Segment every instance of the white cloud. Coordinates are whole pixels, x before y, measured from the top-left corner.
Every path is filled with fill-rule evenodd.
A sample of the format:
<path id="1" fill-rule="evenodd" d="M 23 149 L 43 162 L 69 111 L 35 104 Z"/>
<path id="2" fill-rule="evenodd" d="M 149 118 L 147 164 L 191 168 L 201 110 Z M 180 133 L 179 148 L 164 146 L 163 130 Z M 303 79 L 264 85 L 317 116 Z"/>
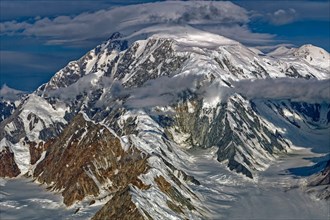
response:
<path id="1" fill-rule="evenodd" d="M 280 23 L 282 18 L 283 21 L 290 22 L 305 20 L 322 21 L 329 21 L 330 17 L 329 9 L 330 7 L 330 1 L 321 1 L 299 0 L 290 1 L 288 0 L 263 1 L 251 0 L 252 1 L 236 1 L 241 5 L 247 9 L 251 9 L 252 14 L 251 16 L 255 18 L 256 17 L 267 20 L 271 22 L 271 18 L 275 20 L 279 19 Z M 280 17 L 284 16 L 284 18 Z"/>
<path id="2" fill-rule="evenodd" d="M 323 102 L 330 103 L 330 80 L 312 80 L 288 78 L 280 78 L 274 79 L 269 78 L 269 79 L 246 80 L 236 81 L 232 82 L 233 88 L 224 87 L 217 83 L 215 83 L 208 87 L 204 92 L 204 96 L 208 99 L 212 99 L 218 96 L 225 103 L 228 97 L 235 93 L 238 93 L 249 99 L 278 99 L 276 100 L 289 99 L 295 101 L 301 101 L 310 103 L 314 103 Z"/>
<path id="3" fill-rule="evenodd" d="M 294 22 L 297 18 L 298 20 L 298 15 L 295 9 L 291 8 L 287 9 L 279 9 L 272 13 L 269 13 L 267 14 L 269 18 L 270 22 L 276 25 L 281 25 L 288 24 Z"/>
<path id="4" fill-rule="evenodd" d="M 152 80 L 147 81 L 142 87 L 125 90 L 124 89 L 124 93 L 131 94 L 124 105 L 130 108 L 142 108 L 158 106 L 164 106 L 175 103 L 180 100 L 180 96 L 183 92 L 188 90 L 192 91 L 196 90 L 197 81 L 200 81 L 202 77 L 194 75 L 188 75 L 184 76 L 178 75 L 172 78 L 166 77 L 162 77 Z"/>
<path id="5" fill-rule="evenodd" d="M 220 26 L 222 25 L 217 26 L 205 27 L 201 27 L 201 29 L 225 36 L 229 38 L 237 40 L 239 42 L 251 45 L 265 45 L 274 42 L 274 37 L 276 36 L 272 34 L 262 33 L 255 33 L 250 30 L 247 25 L 241 25 L 233 24 L 235 25 L 227 26 Z"/>
<path id="6" fill-rule="evenodd" d="M 125 34 L 130 34 L 138 30 L 151 26 L 156 26 L 162 24 L 185 25 L 189 25 L 232 38 L 247 43 L 264 42 L 269 42 L 273 36 L 268 34 L 254 33 L 248 28 L 249 14 L 245 9 L 230 2 L 211 2 L 207 1 L 185 2 L 175 1 L 177 2 L 161 2 L 118 7 L 110 9 L 84 13 L 74 16 L 58 16 L 54 18 L 39 18 L 29 22 L 8 21 L 0 23 L 1 34 L 14 34 L 26 36 L 34 36 L 40 38 L 45 39 L 46 44 L 56 44 L 73 45 L 78 44 L 83 45 L 96 39 L 103 40 L 110 36 L 112 32 L 119 31 Z"/>

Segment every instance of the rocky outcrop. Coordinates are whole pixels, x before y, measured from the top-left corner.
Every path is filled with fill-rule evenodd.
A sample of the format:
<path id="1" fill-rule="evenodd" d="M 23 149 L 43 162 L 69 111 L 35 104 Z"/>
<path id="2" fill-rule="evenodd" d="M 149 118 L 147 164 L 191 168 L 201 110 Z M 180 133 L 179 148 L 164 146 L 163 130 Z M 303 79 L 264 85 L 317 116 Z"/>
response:
<path id="1" fill-rule="evenodd" d="M 26 133 L 24 129 L 24 124 L 20 117 L 18 116 L 21 114 L 21 110 L 18 108 L 13 114 L 0 123 L 0 140 L 5 139 L 11 142 L 11 143 L 15 143 L 19 142 L 22 138 L 26 137 Z M 18 128 L 14 130 L 14 129 L 9 132 L 6 132 L 6 127 L 8 127 L 8 126 L 16 128 Z"/>
<path id="2" fill-rule="evenodd" d="M 15 103 L 7 101 L 2 101 L 0 98 L 0 122 L 1 122 L 5 119 L 9 117 L 15 110 L 16 108 Z"/>
<path id="3" fill-rule="evenodd" d="M 276 152 L 285 151 L 289 145 L 283 137 L 275 130 L 263 118 L 259 116 L 257 111 L 254 107 L 254 103 L 247 100 L 240 95 L 236 94 L 228 98 L 227 102 L 219 104 L 213 108 L 203 108 L 203 101 L 195 96 L 176 106 L 176 114 L 174 117 L 161 120 L 161 124 L 166 127 L 168 136 L 178 143 L 178 144 L 203 148 L 218 147 L 217 158 L 219 162 L 227 161 L 228 168 L 253 179 L 253 172 L 264 169 L 262 164 L 267 162 Z M 175 136 L 181 136 L 178 142 Z"/>
<path id="4" fill-rule="evenodd" d="M 160 190 L 170 197 L 171 199 L 172 200 L 168 200 L 167 203 L 168 207 L 178 214 L 183 213 L 184 213 L 183 209 L 186 208 L 190 210 L 194 210 L 195 209 L 191 202 L 190 203 L 190 199 L 185 197 L 174 187 L 162 176 L 158 176 L 154 179 L 157 184 Z"/>
<path id="5" fill-rule="evenodd" d="M 14 153 L 12 152 L 11 151 L 9 147 L 4 147 L 0 153 L 0 177 L 15 177 L 20 174 L 20 171 L 14 159 Z"/>
<path id="6" fill-rule="evenodd" d="M 130 219 L 139 220 L 143 220 L 144 218 L 135 205 L 132 201 L 132 196 L 131 196 L 129 191 L 129 187 L 125 187 L 124 189 L 118 191 L 113 195 L 112 199 L 105 204 L 94 216 L 91 220 L 102 220 L 106 219 L 123 220 L 132 220 Z"/>
<path id="7" fill-rule="evenodd" d="M 51 190 L 57 190 L 61 191 L 64 198 L 64 203 L 69 206 L 75 202 L 81 200 L 87 196 L 97 197 L 101 193 L 112 194 L 126 188 L 130 183 L 140 188 L 147 188 L 137 177 L 142 173 L 147 172 L 148 166 L 146 161 L 148 157 L 132 146 L 126 151 L 123 150 L 119 138 L 114 135 L 109 129 L 100 124 L 94 124 L 93 122 L 86 120 L 82 114 L 78 114 L 58 138 L 56 138 L 48 149 L 45 158 L 36 167 L 33 175 L 39 182 L 47 184 Z"/>
<path id="8" fill-rule="evenodd" d="M 30 158 L 30 162 L 32 166 L 33 165 L 41 158 L 42 153 L 48 149 L 53 143 L 53 139 L 48 140 L 50 141 L 44 142 L 40 142 L 37 144 L 36 142 L 24 141 L 23 144 L 25 144 L 29 145 Z"/>
<path id="9" fill-rule="evenodd" d="M 132 73 L 132 77 L 123 85 L 129 87 L 142 86 L 146 81 L 157 78 L 163 76 L 169 76 L 174 75 L 179 72 L 183 65 L 187 57 L 176 54 L 173 49 L 174 45 L 174 41 L 170 39 L 156 39 L 151 38 L 148 41 L 144 49 L 143 50 L 143 54 L 140 55 L 136 52 L 144 45 L 139 45 L 139 43 L 136 43 L 126 51 L 119 61 L 117 70 L 115 74 L 115 77 L 120 79 Z M 129 69 L 128 66 L 134 66 L 134 69 Z M 164 62 L 165 60 L 169 60 L 169 62 Z"/>
<path id="10" fill-rule="evenodd" d="M 310 179 L 308 185 L 311 186 L 328 185 L 330 185 L 330 160 L 328 160 L 326 164 L 324 169 L 313 177 L 313 178 Z"/>
<path id="11" fill-rule="evenodd" d="M 20 104 L 21 102 L 27 95 L 25 92 L 13 89 L 4 84 L 0 90 L 0 123 L 13 114 L 13 113 L 17 108 Z"/>
<path id="12" fill-rule="evenodd" d="M 308 184 L 307 185 L 308 187 L 307 192 L 314 194 L 317 198 L 321 199 L 330 200 L 330 160 L 328 160 L 324 169 L 320 172 L 311 176 L 308 180 Z"/>

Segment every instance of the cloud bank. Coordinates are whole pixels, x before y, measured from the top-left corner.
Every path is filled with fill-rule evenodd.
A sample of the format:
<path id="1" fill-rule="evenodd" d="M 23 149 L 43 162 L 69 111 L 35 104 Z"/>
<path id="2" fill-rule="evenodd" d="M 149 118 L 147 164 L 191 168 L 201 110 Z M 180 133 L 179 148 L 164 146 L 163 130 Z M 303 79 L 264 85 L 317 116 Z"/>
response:
<path id="1" fill-rule="evenodd" d="M 269 34 L 254 33 L 247 27 L 250 20 L 248 11 L 241 7 L 230 2 L 214 2 L 204 1 L 184 2 L 177 1 L 173 2 L 161 2 L 133 5 L 113 8 L 105 10 L 100 10 L 93 12 L 86 12 L 73 16 L 58 16 L 53 18 L 45 17 L 37 17 L 31 20 L 22 22 L 14 20 L 0 23 L 1 35 L 18 35 L 41 38 L 45 40 L 46 44 L 54 45 L 81 45 L 91 43 L 98 39 L 103 40 L 107 38 L 115 31 L 119 31 L 127 35 L 144 28 L 152 26 L 158 26 L 162 24 L 185 25 L 190 25 L 196 28 L 215 33 L 247 43 L 259 40 L 262 42 L 269 42 L 273 36 Z"/>
<path id="2" fill-rule="evenodd" d="M 27 93 L 19 90 L 13 89 L 9 87 L 5 84 L 1 87 L 0 92 L 0 100 L 5 99 L 3 100 L 15 101 L 20 99 L 22 95 L 26 94 Z"/>
<path id="3" fill-rule="evenodd" d="M 196 87 L 198 83 L 202 78 L 202 76 L 190 75 L 179 75 L 172 77 L 163 76 L 156 79 L 149 80 L 140 87 L 130 87 L 128 88 L 124 87 L 120 81 L 114 81 L 110 78 L 104 77 L 100 79 L 94 74 L 90 74 L 83 77 L 73 84 L 67 87 L 59 88 L 55 90 L 47 91 L 46 96 L 49 97 L 58 97 L 64 100 L 71 101 L 75 100 L 77 95 L 91 95 L 95 89 L 109 88 L 109 91 L 105 92 L 104 96 L 95 104 L 101 108 L 118 99 L 125 100 L 123 106 L 130 109 L 150 108 L 158 106 L 167 106 L 178 102 L 184 93 L 190 91 L 196 91 Z M 94 84 L 93 85 L 93 81 L 98 83 Z"/>
<path id="4" fill-rule="evenodd" d="M 300 79 L 286 78 L 282 78 L 272 79 L 271 78 L 267 79 L 245 80 L 231 82 L 234 88 L 225 87 L 218 83 L 214 83 L 205 90 L 203 94 L 207 100 L 218 99 L 222 102 L 226 102 L 229 97 L 234 94 L 237 93 L 251 100 L 256 99 L 273 99 L 277 100 L 288 99 L 295 101 L 311 103 L 318 103 L 323 102 L 330 103 L 330 80 L 310 80 Z"/>
<path id="5" fill-rule="evenodd" d="M 131 108 L 145 108 L 159 106 L 164 106 L 176 103 L 178 101 L 179 101 L 184 92 L 190 91 L 191 92 L 196 91 L 196 86 L 203 76 L 189 75 L 183 76 L 179 75 L 171 78 L 167 77 L 162 77 L 152 80 L 147 81 L 142 87 L 138 88 L 134 88 L 126 90 L 125 92 L 131 95 L 126 101 L 125 106 Z"/>
<path id="6" fill-rule="evenodd" d="M 324 102 L 330 104 L 330 79 L 326 80 L 311 80 L 287 78 L 246 80 L 235 81 L 231 82 L 233 87 L 232 88 L 226 87 L 217 82 L 198 88 L 199 83 L 204 80 L 201 76 L 195 75 L 180 75 L 171 78 L 167 77 L 163 77 L 153 80 L 147 81 L 142 87 L 136 88 L 123 88 L 119 82 L 113 88 L 111 92 L 114 98 L 123 97 L 128 97 L 123 105 L 128 108 L 150 108 L 158 106 L 165 106 L 174 104 L 181 100 L 185 93 L 194 93 L 207 102 L 219 102 L 226 103 L 229 97 L 235 94 L 240 94 L 250 100 L 260 99 L 275 100 L 290 100 L 299 102 L 316 103 L 320 103 Z"/>
<path id="7" fill-rule="evenodd" d="M 235 94 L 239 94 L 250 100 L 260 99 L 273 100 L 290 100 L 299 102 L 316 103 L 330 103 L 330 79 L 324 80 L 285 78 L 273 78 L 233 81 L 230 82 L 232 87 L 225 86 L 219 80 L 208 84 L 203 75 L 187 74 L 182 74 L 171 77 L 165 76 L 146 81 L 141 87 L 124 87 L 122 82 L 105 77 L 100 78 L 94 74 L 90 74 L 83 77 L 70 86 L 47 92 L 47 96 L 59 97 L 63 100 L 74 100 L 77 95 L 91 95 L 95 89 L 109 88 L 109 90 L 104 93 L 96 105 L 100 107 L 109 105 L 117 100 L 121 100 L 124 107 L 130 109 L 152 108 L 158 106 L 168 106 L 181 101 L 189 94 L 195 94 L 205 102 L 217 105 L 219 103 L 226 103 L 229 98 Z"/>

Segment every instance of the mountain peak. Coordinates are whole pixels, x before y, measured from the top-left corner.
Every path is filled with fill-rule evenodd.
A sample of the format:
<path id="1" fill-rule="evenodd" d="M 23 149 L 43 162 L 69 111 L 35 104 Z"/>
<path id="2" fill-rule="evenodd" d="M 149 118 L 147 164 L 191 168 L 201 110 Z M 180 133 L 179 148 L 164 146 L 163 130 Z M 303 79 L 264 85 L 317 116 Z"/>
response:
<path id="1" fill-rule="evenodd" d="M 278 47 L 274 50 L 268 53 L 268 55 L 273 56 L 279 56 L 290 55 L 297 49 L 295 48 L 289 48 L 285 46 L 282 46 Z"/>
<path id="2" fill-rule="evenodd" d="M 305 44 L 298 48 L 290 48 L 283 46 L 281 46 L 277 48 L 273 51 L 269 52 L 268 55 L 274 57 L 280 57 L 293 58 L 293 57 L 301 59 L 313 66 L 319 68 L 326 69 L 324 70 L 329 70 L 330 66 L 330 57 L 329 53 L 325 50 L 319 47 L 315 46 L 311 44 Z"/>
<path id="3" fill-rule="evenodd" d="M 307 45 L 303 45 L 294 52 L 294 56 L 302 58 L 309 63 L 315 66 L 318 66 L 325 69 L 329 69 L 330 67 L 330 56 L 328 52 L 321 48 L 310 44 L 305 44 Z"/>
<path id="4" fill-rule="evenodd" d="M 297 55 L 302 53 L 307 54 L 307 53 L 310 54 L 317 55 L 317 56 L 326 58 L 326 56 L 329 56 L 329 53 L 322 48 L 315 46 L 311 44 L 307 44 L 303 45 L 296 50 L 296 53 Z"/>
<path id="5" fill-rule="evenodd" d="M 112 34 L 109 38 L 108 40 L 114 40 L 117 39 L 122 38 L 125 36 L 121 33 L 119 32 L 116 32 L 112 33 Z"/>

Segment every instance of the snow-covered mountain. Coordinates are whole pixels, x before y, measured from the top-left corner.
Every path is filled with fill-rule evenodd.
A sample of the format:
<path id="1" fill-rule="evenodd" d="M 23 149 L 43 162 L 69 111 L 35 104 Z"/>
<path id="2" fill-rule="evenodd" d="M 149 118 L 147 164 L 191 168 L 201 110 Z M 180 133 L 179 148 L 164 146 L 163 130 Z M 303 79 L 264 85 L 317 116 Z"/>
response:
<path id="1" fill-rule="evenodd" d="M 223 193 L 212 178 L 207 184 L 201 174 L 207 172 L 205 167 L 192 168 L 196 162 L 191 152 L 202 150 L 209 152 L 211 158 L 215 158 L 219 164 L 240 175 L 257 181 L 259 172 L 264 170 L 280 156 L 301 145 L 300 139 L 310 139 L 311 148 L 315 140 L 324 145 L 323 152 L 327 150 L 329 138 L 325 135 L 330 129 L 330 102 L 326 86 L 330 79 L 329 53 L 309 45 L 288 52 L 278 51 L 268 55 L 261 54 L 235 41 L 214 34 L 193 30 L 188 30 L 169 34 L 159 33 L 130 44 L 132 37 L 125 37 L 118 33 L 113 34 L 110 39 L 89 52 L 79 60 L 71 62 L 53 76 L 49 82 L 41 86 L 26 98 L 11 116 L 0 123 L 0 158 L 0 177 L 10 177 L 26 174 L 48 186 L 50 190 L 61 192 L 65 205 L 72 206 L 84 204 L 104 204 L 92 219 L 146 219 L 183 218 L 196 219 L 213 218 L 216 214 L 210 205 L 213 191 Z M 284 86 L 271 97 L 265 94 L 251 95 L 253 89 L 262 81 L 276 83 L 278 77 L 283 84 L 296 78 L 297 88 L 293 91 L 290 84 L 286 95 Z M 245 80 L 252 80 L 248 91 L 237 85 Z M 306 98 L 301 98 L 299 88 L 303 88 L 310 95 Z M 309 89 L 309 81 L 314 87 Z"/>
<path id="2" fill-rule="evenodd" d="M 312 45 L 310 44 L 306 44 L 308 45 L 304 45 L 299 48 L 292 48 L 280 47 L 273 51 L 267 54 L 270 56 L 278 57 L 287 58 L 287 60 L 294 60 L 294 58 L 298 59 L 301 61 L 302 60 L 315 67 L 329 70 L 330 66 L 330 61 L 329 53 L 323 49 Z"/>

